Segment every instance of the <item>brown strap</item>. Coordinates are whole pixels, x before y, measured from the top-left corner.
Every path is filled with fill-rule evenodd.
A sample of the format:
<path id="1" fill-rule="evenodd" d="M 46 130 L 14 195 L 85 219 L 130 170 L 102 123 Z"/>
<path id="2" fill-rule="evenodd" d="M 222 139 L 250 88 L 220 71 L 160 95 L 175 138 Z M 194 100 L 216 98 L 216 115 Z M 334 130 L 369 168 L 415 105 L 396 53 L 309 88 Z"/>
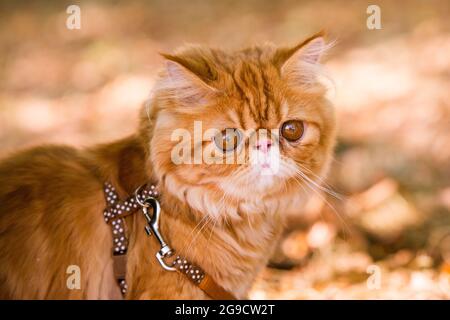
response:
<path id="1" fill-rule="evenodd" d="M 228 291 L 214 281 L 213 278 L 206 274 L 205 277 L 199 285 L 198 285 L 200 289 L 201 289 L 213 299 L 220 300 L 236 300 L 236 297 Z"/>
<path id="2" fill-rule="evenodd" d="M 126 281 L 127 259 L 127 254 L 122 254 L 118 255 L 113 255 L 113 270 L 114 276 L 117 282 L 121 292 L 123 296 L 127 293 L 128 287 Z"/>
<path id="3" fill-rule="evenodd" d="M 129 197 L 124 201 L 120 201 L 118 193 L 112 185 L 107 182 L 103 186 L 104 195 L 107 205 L 104 211 L 104 220 L 111 226 L 113 238 L 113 248 L 112 252 L 113 258 L 113 272 L 116 280 L 120 288 L 122 295 L 126 294 L 128 287 L 126 281 L 127 259 L 128 241 L 125 217 L 135 213 L 140 207 L 137 202 L 134 195 Z M 154 193 L 154 186 L 149 185 L 141 190 L 141 194 L 136 195 L 139 197 L 143 197 L 151 193 Z"/>
<path id="4" fill-rule="evenodd" d="M 116 279 L 121 279 L 125 280 L 127 267 L 127 255 L 125 254 L 123 255 L 114 255 L 113 258 L 113 269 L 114 275 Z"/>
<path id="5" fill-rule="evenodd" d="M 127 261 L 128 239 L 126 232 L 126 228 L 125 217 L 133 214 L 141 208 L 135 197 L 141 199 L 150 196 L 157 197 L 158 193 L 154 185 L 149 184 L 139 189 L 141 193 L 131 196 L 124 201 L 119 201 L 119 196 L 114 187 L 109 183 L 105 183 L 104 188 L 104 193 L 107 206 L 104 212 L 104 219 L 111 227 L 113 235 L 113 272 L 120 288 L 122 294 L 125 295 L 128 288 L 126 282 Z M 178 255 L 172 263 L 177 272 L 185 276 L 213 299 L 224 300 L 235 300 L 235 296 L 216 283 L 213 278 L 205 273 L 201 268 L 191 263 L 186 259 Z"/>
<path id="6" fill-rule="evenodd" d="M 113 224 L 114 221 L 121 219 L 133 214 L 142 207 L 136 201 L 135 195 L 130 196 L 124 201 L 119 201 L 119 196 L 114 187 L 109 183 L 105 183 L 104 188 L 104 193 L 105 199 L 107 203 L 107 207 L 104 211 L 104 220 L 109 224 Z M 155 187 L 152 185 L 146 185 L 137 196 L 138 198 L 142 198 L 148 195 L 152 195 L 157 196 L 157 191 L 154 190 Z"/>
<path id="7" fill-rule="evenodd" d="M 177 256 L 173 262 L 172 261 L 172 266 L 176 268 L 177 272 L 184 275 L 186 277 L 193 283 L 196 285 L 210 297 L 213 299 L 222 300 L 236 300 L 236 297 L 217 283 L 212 277 L 207 274 L 199 267 L 189 261 L 183 257 Z"/>

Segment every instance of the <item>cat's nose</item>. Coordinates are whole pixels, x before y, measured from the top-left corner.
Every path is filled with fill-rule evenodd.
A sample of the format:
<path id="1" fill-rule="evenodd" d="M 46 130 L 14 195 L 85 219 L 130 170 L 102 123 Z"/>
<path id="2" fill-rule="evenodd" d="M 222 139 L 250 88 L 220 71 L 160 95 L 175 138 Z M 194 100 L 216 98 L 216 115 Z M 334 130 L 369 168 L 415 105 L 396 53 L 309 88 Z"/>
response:
<path id="1" fill-rule="evenodd" d="M 261 151 L 265 153 L 267 153 L 270 149 L 272 146 L 272 141 L 269 139 L 261 139 L 256 142 L 255 147 L 256 149 Z"/>

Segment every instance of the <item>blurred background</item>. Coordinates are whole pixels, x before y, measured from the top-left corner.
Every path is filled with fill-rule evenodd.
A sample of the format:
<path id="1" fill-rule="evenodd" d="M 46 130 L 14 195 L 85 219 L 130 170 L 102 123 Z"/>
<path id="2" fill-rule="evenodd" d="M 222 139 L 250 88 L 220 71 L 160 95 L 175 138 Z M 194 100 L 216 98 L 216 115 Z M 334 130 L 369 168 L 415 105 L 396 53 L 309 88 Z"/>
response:
<path id="1" fill-rule="evenodd" d="M 81 147 L 122 137 L 134 131 L 140 106 L 149 93 L 157 71 L 163 64 L 158 52 L 170 52 L 183 43 L 199 42 L 231 49 L 266 41 L 282 44 L 294 44 L 324 28 L 337 43 L 324 62 L 336 85 L 330 98 L 335 102 L 340 124 L 339 143 L 327 184 L 339 195 L 335 197 L 324 193 L 312 193 L 311 200 L 298 212 L 289 213 L 289 227 L 272 260 L 253 288 L 250 298 L 259 299 L 398 299 L 450 299 L 450 40 L 450 1 L 282 1 L 231 0 L 213 1 L 133 0 L 129 1 L 0 1 L 0 158 L 14 150 L 42 143 L 70 143 Z M 368 30 L 366 9 L 372 3 L 381 8 L 382 30 Z M 66 29 L 67 8 L 71 3 L 81 7 L 81 30 Z"/>

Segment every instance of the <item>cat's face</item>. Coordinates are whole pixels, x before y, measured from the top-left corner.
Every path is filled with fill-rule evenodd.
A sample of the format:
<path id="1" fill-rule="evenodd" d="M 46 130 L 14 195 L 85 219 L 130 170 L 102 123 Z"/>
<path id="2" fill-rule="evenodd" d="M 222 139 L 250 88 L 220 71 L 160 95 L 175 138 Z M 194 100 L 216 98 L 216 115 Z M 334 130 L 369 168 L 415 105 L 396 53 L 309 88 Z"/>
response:
<path id="1" fill-rule="evenodd" d="M 333 110 L 325 97 L 325 89 L 317 81 L 318 60 L 325 47 L 322 37 L 313 37 L 292 49 L 278 49 L 271 46 L 257 47 L 229 54 L 220 51 L 197 47 L 188 48 L 175 55 L 166 55 L 168 63 L 155 88 L 153 108 L 156 115 L 150 153 L 156 174 L 173 184 L 180 197 L 187 197 L 190 189 L 200 192 L 219 194 L 221 198 L 243 201 L 258 201 L 266 197 L 284 192 L 301 192 L 303 185 L 320 184 L 319 178 L 328 164 L 334 142 L 335 123 Z"/>

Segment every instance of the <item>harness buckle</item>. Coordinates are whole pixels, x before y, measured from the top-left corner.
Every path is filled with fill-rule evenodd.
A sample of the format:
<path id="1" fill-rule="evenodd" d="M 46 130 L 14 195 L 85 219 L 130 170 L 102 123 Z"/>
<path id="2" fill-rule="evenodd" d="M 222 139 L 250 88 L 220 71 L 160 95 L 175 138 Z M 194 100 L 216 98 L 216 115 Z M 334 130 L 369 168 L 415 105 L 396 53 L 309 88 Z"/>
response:
<path id="1" fill-rule="evenodd" d="M 148 225 L 144 228 L 146 232 L 150 237 L 153 233 L 160 245 L 160 250 L 156 253 L 156 257 L 161 266 L 166 270 L 171 271 L 176 271 L 176 268 L 168 265 L 164 262 L 164 259 L 173 255 L 174 251 L 165 241 L 159 230 L 159 223 L 161 211 L 160 204 L 158 200 L 155 197 L 149 196 L 143 199 L 137 196 L 142 187 L 139 187 L 135 193 L 136 197 L 136 201 L 142 206 L 142 211 Z M 152 212 L 151 217 L 148 209 L 150 207 L 152 208 Z"/>

